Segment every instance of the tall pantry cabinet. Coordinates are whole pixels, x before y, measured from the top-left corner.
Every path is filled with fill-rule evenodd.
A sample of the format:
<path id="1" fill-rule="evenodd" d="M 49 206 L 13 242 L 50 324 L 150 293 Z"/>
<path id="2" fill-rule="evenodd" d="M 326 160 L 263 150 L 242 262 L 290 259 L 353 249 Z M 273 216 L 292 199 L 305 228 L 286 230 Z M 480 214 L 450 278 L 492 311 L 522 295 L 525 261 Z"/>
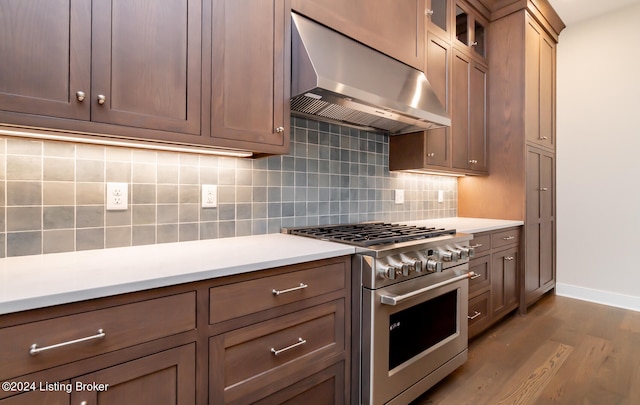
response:
<path id="1" fill-rule="evenodd" d="M 565 26 L 546 0 L 527 0 L 493 11 L 488 43 L 491 109 L 489 113 L 489 160 L 490 176 L 460 178 L 458 186 L 459 203 L 458 215 L 465 217 L 505 218 L 525 221 L 522 249 L 522 276 L 520 280 L 520 311 L 526 313 L 526 308 L 555 286 L 556 239 L 555 206 L 555 130 L 556 46 L 559 34 Z"/>

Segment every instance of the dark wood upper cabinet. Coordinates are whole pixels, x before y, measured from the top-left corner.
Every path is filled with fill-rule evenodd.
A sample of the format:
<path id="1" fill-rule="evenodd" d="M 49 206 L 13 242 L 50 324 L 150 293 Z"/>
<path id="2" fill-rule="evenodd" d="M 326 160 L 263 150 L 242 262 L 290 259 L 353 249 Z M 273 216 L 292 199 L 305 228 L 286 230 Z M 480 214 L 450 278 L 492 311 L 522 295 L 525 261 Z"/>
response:
<path id="1" fill-rule="evenodd" d="M 298 12 L 379 51 L 420 70 L 424 70 L 424 36 L 425 0 L 379 0 L 375 1 L 365 0 L 292 0 L 292 8 Z"/>
<path id="2" fill-rule="evenodd" d="M 455 3 L 454 20 L 455 26 L 454 41 L 454 45 L 458 48 L 465 51 L 470 56 L 478 58 L 483 62 L 487 56 L 486 51 L 487 47 L 486 40 L 487 36 L 486 31 L 490 22 L 478 12 L 471 8 L 466 2 L 459 1 Z"/>
<path id="3" fill-rule="evenodd" d="M 161 4 L 123 0 L 102 0 L 93 2 L 92 41 L 92 77 L 90 97 L 92 120 L 97 122 L 190 134 L 200 134 L 201 80 L 201 0 L 163 0 Z"/>
<path id="4" fill-rule="evenodd" d="M 426 27 L 426 31 L 433 33 L 450 42 L 451 38 L 451 6 L 454 0 L 427 0 L 425 16 L 427 16 Z M 429 59 L 427 55 L 427 62 Z"/>
<path id="5" fill-rule="evenodd" d="M 461 52 L 454 50 L 452 66 L 452 160 L 453 168 L 481 173 L 487 171 L 487 124 L 486 120 L 487 108 L 487 68 L 477 62 Z"/>
<path id="6" fill-rule="evenodd" d="M 556 45 L 554 41 L 532 17 L 527 17 L 525 29 L 525 73 L 526 111 L 527 117 L 532 117 L 526 121 L 525 129 L 527 141 L 532 142 L 540 146 L 553 149 L 555 145 L 555 74 L 556 68 L 555 63 Z"/>
<path id="7" fill-rule="evenodd" d="M 36 0 L 3 0 L 0 4 L 0 54 L 2 58 L 0 65 L 0 110 L 31 114 L 42 114 L 67 118 L 88 120 L 90 116 L 90 102 L 88 98 L 90 93 L 91 39 L 90 35 L 91 19 L 91 0 L 53 0 L 44 2 Z M 81 102 L 76 96 L 76 92 L 81 99 L 84 92 L 85 98 Z"/>
<path id="8" fill-rule="evenodd" d="M 249 0 L 214 0 L 212 12 L 212 66 L 211 137 L 216 145 L 250 150 L 265 153 L 287 153 L 289 148 L 290 92 L 290 6 L 288 0 L 253 1 Z"/>

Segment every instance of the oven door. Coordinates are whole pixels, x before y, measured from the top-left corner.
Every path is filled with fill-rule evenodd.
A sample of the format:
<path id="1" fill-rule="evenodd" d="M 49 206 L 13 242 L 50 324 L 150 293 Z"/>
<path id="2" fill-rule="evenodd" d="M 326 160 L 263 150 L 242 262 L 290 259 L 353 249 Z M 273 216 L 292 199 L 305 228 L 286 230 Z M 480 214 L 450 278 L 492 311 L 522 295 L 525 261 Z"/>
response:
<path id="1" fill-rule="evenodd" d="M 363 317 L 362 404 L 407 403 L 421 394 L 465 362 L 467 358 L 468 330 L 467 314 L 468 302 L 468 263 L 452 269 L 413 279 L 379 289 L 363 291 Z"/>

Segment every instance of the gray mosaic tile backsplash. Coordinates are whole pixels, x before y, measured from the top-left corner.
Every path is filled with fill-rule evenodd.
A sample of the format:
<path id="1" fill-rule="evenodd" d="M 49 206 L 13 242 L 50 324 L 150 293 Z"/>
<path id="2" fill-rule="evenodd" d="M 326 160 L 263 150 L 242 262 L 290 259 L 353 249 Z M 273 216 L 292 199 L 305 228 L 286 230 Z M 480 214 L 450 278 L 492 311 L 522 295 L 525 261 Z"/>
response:
<path id="1" fill-rule="evenodd" d="M 240 159 L 191 154 L 0 137 L 0 257 L 30 255 L 280 232 L 281 227 L 344 223 L 375 220 L 398 221 L 456 216 L 457 188 L 456 178 L 404 173 L 390 173 L 388 169 L 388 139 L 386 135 L 299 118 L 292 118 L 291 155 L 254 159 Z M 105 211 L 106 182 L 124 182 L 129 184 L 129 209 L 125 211 Z M 200 184 L 218 184 L 218 208 L 201 208 Z M 405 204 L 394 204 L 395 189 L 405 190 Z M 438 190 L 444 190 L 444 203 L 437 203 Z"/>

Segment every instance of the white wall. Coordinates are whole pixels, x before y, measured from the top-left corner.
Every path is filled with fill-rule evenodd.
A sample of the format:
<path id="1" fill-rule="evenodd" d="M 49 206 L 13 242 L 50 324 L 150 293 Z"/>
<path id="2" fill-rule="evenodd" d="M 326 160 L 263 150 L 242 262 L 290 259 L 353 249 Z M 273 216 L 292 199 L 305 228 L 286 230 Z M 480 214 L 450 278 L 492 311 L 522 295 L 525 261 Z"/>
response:
<path id="1" fill-rule="evenodd" d="M 557 60 L 557 294 L 579 298 L 640 311 L 640 227 L 640 4 L 626 8 L 569 26 L 560 35 Z"/>

